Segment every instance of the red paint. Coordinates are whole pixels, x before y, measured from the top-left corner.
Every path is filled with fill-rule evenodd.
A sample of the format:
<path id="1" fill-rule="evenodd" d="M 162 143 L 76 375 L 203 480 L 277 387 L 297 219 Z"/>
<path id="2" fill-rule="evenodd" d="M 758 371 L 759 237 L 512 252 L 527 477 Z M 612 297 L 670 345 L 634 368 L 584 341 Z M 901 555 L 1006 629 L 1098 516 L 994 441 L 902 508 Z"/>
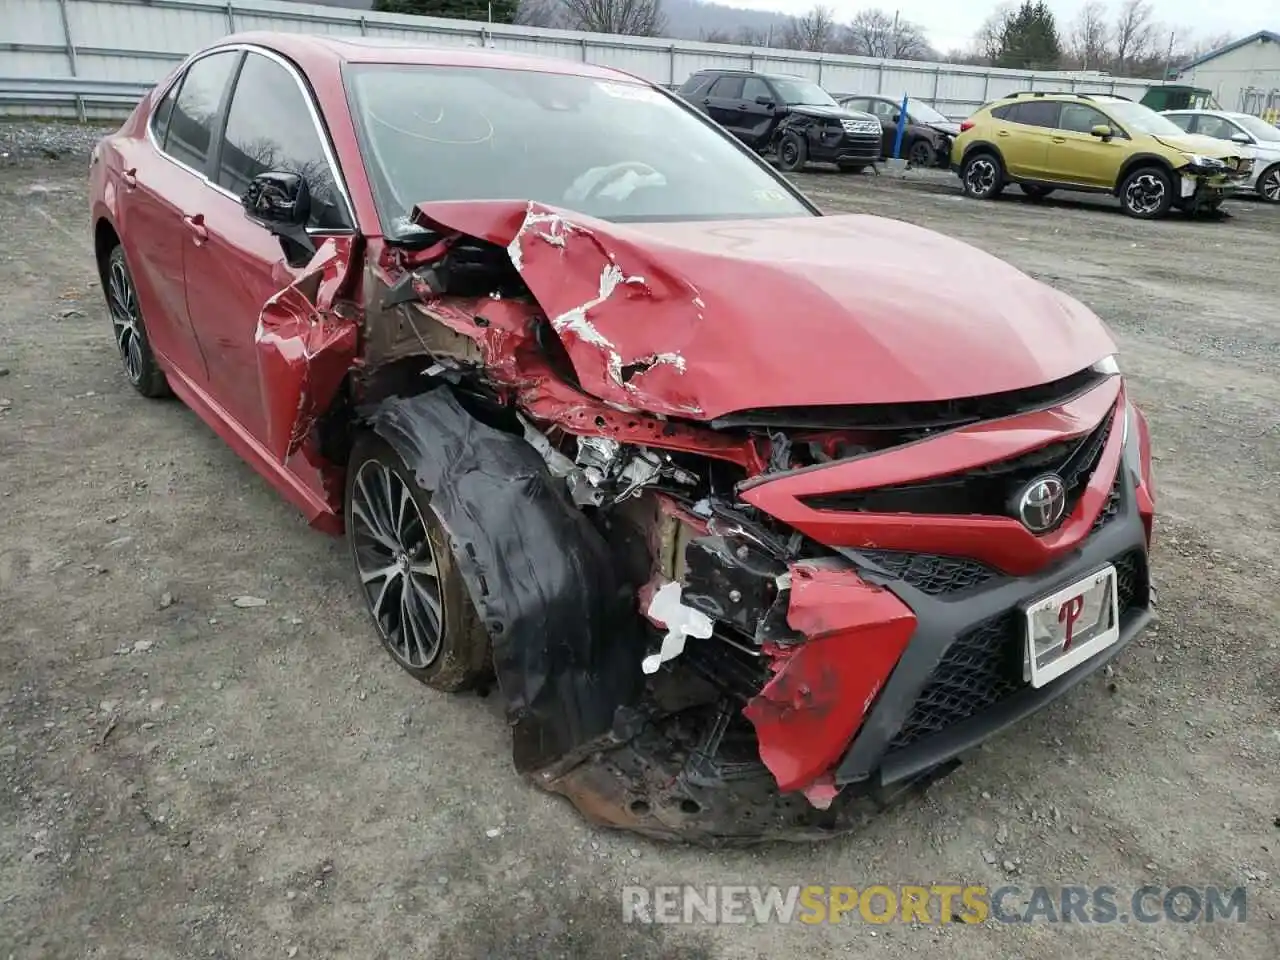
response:
<path id="1" fill-rule="evenodd" d="M 806 562 L 793 565 L 788 625 L 809 637 L 806 643 L 767 650 L 774 662 L 775 676 L 743 710 L 756 729 L 761 758 L 783 791 L 806 790 L 835 764 L 844 752 L 915 630 L 916 618 L 910 609 L 887 590 L 864 582 L 852 569 Z"/>
<path id="2" fill-rule="evenodd" d="M 833 546 L 893 549 L 973 557 L 1017 576 L 1036 572 L 1083 541 L 1103 506 L 1121 459 L 1123 432 L 1118 422 L 1112 430 L 1087 489 L 1060 528 L 1039 537 L 1011 518 L 880 514 L 815 510 L 796 498 L 805 495 L 836 492 L 947 474 L 1012 456 L 1087 432 L 1096 426 L 1121 393 L 1118 378 L 1110 379 L 1086 394 L 1059 407 L 959 429 L 925 442 L 891 449 L 881 453 L 760 481 L 742 493 L 744 500 L 823 543 Z"/>

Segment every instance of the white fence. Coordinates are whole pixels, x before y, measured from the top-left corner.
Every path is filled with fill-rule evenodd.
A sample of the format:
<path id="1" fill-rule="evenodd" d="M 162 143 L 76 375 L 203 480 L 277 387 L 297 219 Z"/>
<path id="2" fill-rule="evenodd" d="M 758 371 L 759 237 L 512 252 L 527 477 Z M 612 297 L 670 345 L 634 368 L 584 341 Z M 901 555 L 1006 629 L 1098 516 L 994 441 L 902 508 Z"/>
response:
<path id="1" fill-rule="evenodd" d="M 0 0 L 0 112 L 11 114 L 117 116 L 191 51 L 234 31 L 267 30 L 390 37 L 440 45 L 486 46 L 509 51 L 573 59 L 617 68 L 672 87 L 700 69 L 718 67 L 756 69 L 808 77 L 834 93 L 880 93 L 898 98 L 907 93 L 952 116 L 965 116 L 981 103 L 1020 89 L 1063 89 L 1096 93 L 1116 93 L 1138 99 L 1152 85 L 1146 81 L 1081 74 L 1025 71 L 820 54 L 654 38 L 627 37 L 386 14 L 274 0 Z"/>

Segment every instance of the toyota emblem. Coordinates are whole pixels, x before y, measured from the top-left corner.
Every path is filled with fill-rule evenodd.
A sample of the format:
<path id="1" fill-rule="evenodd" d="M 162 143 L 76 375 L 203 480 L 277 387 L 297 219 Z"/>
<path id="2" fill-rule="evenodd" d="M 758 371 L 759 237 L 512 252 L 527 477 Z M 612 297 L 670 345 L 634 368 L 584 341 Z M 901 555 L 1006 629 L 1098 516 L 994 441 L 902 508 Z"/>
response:
<path id="1" fill-rule="evenodd" d="M 1055 527 L 1062 519 L 1066 511 L 1066 490 L 1062 479 L 1054 474 L 1049 474 L 1037 478 L 1029 483 L 1016 497 L 1016 516 L 1027 529 L 1034 533 L 1043 533 Z"/>

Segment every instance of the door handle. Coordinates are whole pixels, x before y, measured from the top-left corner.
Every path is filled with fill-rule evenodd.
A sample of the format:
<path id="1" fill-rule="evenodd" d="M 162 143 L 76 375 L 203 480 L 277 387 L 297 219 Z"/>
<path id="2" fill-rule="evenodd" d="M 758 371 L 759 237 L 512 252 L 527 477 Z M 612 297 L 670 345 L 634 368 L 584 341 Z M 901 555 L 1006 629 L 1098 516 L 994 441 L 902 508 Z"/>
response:
<path id="1" fill-rule="evenodd" d="M 1001 130 L 1003 131 L 999 131 L 997 135 L 1000 137 L 1006 137 L 1010 136 L 1008 131 L 1005 131 Z"/>
<path id="2" fill-rule="evenodd" d="M 137 187 L 136 171 L 136 167 L 124 171 L 122 174 L 122 180 L 126 188 L 131 190 Z"/>
<path id="3" fill-rule="evenodd" d="M 1067 142 L 1067 138 L 1055 136 L 1050 139 L 1054 143 L 1063 143 Z"/>
<path id="4" fill-rule="evenodd" d="M 204 219 L 203 214 L 196 214 L 183 217 L 183 221 L 187 228 L 193 235 L 196 245 L 200 245 L 207 240 L 208 232 L 204 224 Z"/>

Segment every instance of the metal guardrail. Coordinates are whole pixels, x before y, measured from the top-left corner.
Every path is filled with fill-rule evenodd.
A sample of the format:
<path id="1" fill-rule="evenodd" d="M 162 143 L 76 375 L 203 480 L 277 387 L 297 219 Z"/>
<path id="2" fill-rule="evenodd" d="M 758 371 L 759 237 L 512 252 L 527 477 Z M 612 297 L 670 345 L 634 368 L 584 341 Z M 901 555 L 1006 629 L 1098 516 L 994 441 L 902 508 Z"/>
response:
<path id="1" fill-rule="evenodd" d="M 0 105 L 29 107 L 62 106 L 73 101 L 80 117 L 85 118 L 85 107 L 108 108 L 123 113 L 131 109 L 155 84 L 146 82 L 98 80 L 80 77 L 41 78 L 23 77 L 0 77 Z"/>

